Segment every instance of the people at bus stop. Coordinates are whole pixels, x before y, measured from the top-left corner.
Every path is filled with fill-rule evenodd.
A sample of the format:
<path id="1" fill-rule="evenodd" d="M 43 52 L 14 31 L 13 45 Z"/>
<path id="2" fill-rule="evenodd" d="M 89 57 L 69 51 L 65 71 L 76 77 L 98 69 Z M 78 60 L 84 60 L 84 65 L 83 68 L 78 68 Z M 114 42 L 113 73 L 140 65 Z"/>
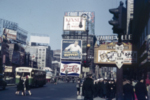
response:
<path id="1" fill-rule="evenodd" d="M 147 92 L 146 85 L 144 83 L 144 79 L 142 77 L 137 84 L 135 86 L 135 92 L 138 100 L 147 100 Z"/>

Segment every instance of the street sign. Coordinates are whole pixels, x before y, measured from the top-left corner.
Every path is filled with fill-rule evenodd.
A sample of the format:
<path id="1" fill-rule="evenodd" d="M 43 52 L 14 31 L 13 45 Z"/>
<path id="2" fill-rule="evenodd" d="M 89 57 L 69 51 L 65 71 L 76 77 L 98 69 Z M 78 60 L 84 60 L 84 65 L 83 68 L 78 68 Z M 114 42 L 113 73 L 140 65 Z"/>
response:
<path id="1" fill-rule="evenodd" d="M 89 72 L 89 68 L 83 67 L 82 66 L 82 71 L 85 72 Z"/>
<path id="2" fill-rule="evenodd" d="M 120 69 L 121 68 L 123 64 L 124 58 L 123 52 L 124 46 L 122 45 L 118 46 L 120 45 L 116 45 L 116 49 L 117 53 L 116 52 L 115 62 L 118 68 Z"/>

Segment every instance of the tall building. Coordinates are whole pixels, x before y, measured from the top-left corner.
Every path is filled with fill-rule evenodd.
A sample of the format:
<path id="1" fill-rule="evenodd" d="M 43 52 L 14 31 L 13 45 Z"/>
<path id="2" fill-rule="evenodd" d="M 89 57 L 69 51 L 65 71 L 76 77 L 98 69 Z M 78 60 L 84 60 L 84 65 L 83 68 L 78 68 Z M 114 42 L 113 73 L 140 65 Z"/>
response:
<path id="1" fill-rule="evenodd" d="M 149 61 L 150 57 L 150 50 L 149 52 L 150 48 L 150 1 L 148 0 L 134 0 L 134 17 L 132 27 L 133 40 L 133 44 L 137 46 L 138 50 L 138 63 L 139 67 L 138 65 L 135 70 L 136 70 L 136 74 L 135 74 L 138 78 L 142 77 L 146 78 L 147 77 L 147 73 L 150 72 L 150 59 Z"/>
<path id="2" fill-rule="evenodd" d="M 29 53 L 30 55 L 30 61 L 29 66 L 34 67 L 40 69 L 44 69 L 44 67 L 51 67 L 52 66 L 51 61 L 51 56 L 53 55 L 49 55 L 52 53 L 50 53 L 51 49 L 50 46 L 27 46 L 26 48 L 25 46 L 26 53 Z"/>

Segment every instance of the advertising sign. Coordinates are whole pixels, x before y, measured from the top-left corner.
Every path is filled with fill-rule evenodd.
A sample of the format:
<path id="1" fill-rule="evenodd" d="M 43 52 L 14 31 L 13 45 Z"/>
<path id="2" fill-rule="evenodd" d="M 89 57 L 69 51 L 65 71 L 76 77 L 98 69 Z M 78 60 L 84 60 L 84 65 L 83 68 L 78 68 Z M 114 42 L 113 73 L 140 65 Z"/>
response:
<path id="1" fill-rule="evenodd" d="M 11 40 L 16 40 L 17 31 L 16 33 L 16 31 L 4 28 L 3 29 L 3 36 L 5 36 L 5 38 L 9 39 L 7 40 L 13 39 Z"/>
<path id="2" fill-rule="evenodd" d="M 115 60 L 117 53 L 118 55 L 118 52 L 114 50 L 99 50 L 98 53 L 98 62 L 101 63 L 115 64 L 115 62 L 116 58 Z M 137 61 L 137 52 L 135 51 L 124 51 L 122 52 L 121 53 L 121 54 L 124 59 L 123 63 L 129 64 L 132 63 L 136 63 Z"/>
<path id="3" fill-rule="evenodd" d="M 63 15 L 68 16 L 77 16 L 81 17 L 82 14 L 86 14 L 87 16 L 84 16 L 87 17 L 88 16 L 90 18 L 86 19 L 88 20 L 88 23 L 89 27 L 88 25 L 89 29 L 89 33 L 91 34 L 95 34 L 95 12 L 91 11 L 74 11 L 72 12 L 65 12 L 65 14 Z"/>
<path id="4" fill-rule="evenodd" d="M 4 72 L 12 72 L 12 66 L 5 66 L 5 68 Z"/>
<path id="5" fill-rule="evenodd" d="M 137 50 L 135 46 L 134 46 L 130 43 L 122 43 L 122 45 L 120 46 L 117 45 L 117 43 L 112 42 L 110 43 L 102 44 L 99 46 L 95 46 L 94 50 L 95 54 L 94 52 L 94 59 L 95 57 L 94 62 L 96 64 L 117 64 L 115 63 L 119 62 L 120 65 L 122 63 L 126 65 L 135 64 L 137 63 Z M 117 59 L 118 61 L 116 61 Z"/>
<path id="6" fill-rule="evenodd" d="M 82 41 L 81 40 L 69 39 L 71 40 L 67 39 L 69 40 L 65 39 L 63 40 L 62 41 L 62 45 L 61 54 L 61 58 L 64 59 L 82 59 Z"/>
<path id="7" fill-rule="evenodd" d="M 70 75 L 73 76 L 79 76 L 81 72 L 81 63 L 79 62 L 61 62 L 60 73 L 62 75 L 66 75 L 66 73 L 69 77 Z"/>
<path id="8" fill-rule="evenodd" d="M 77 31 L 85 31 L 86 24 L 85 26 L 86 22 L 85 24 L 86 20 L 87 19 L 83 19 L 80 17 L 76 17 L 68 16 L 64 16 L 64 30 Z M 82 23 L 82 27 L 79 27 L 79 26 L 81 23 L 79 22 L 83 22 Z"/>
<path id="9" fill-rule="evenodd" d="M 50 37 L 46 36 L 30 36 L 30 42 L 33 43 L 31 42 L 38 43 L 44 43 L 49 44 L 50 42 Z"/>

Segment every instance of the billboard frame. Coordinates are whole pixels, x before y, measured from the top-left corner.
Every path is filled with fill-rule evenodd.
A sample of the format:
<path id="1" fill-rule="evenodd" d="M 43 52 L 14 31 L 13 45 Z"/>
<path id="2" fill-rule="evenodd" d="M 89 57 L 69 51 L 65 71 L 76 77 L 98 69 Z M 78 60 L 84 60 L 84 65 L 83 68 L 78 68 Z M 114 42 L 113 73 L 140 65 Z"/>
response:
<path id="1" fill-rule="evenodd" d="M 81 73 L 82 75 L 81 71 L 82 71 L 81 61 L 64 61 L 61 60 L 61 64 L 62 64 L 62 62 L 74 63 L 78 63 L 79 62 L 80 64 L 80 69 L 79 70 L 80 72 L 79 75 L 72 75 L 67 74 L 67 76 L 74 76 L 79 77 L 80 75 Z M 66 76 L 66 74 L 62 75 L 61 72 L 61 66 L 60 64 L 60 75 L 62 76 Z"/>
<path id="2" fill-rule="evenodd" d="M 65 25 L 65 17 L 80 17 L 80 19 L 81 19 L 81 16 L 64 16 L 64 19 L 63 19 L 63 31 L 86 31 L 86 19 L 83 19 L 82 23 L 84 23 L 83 27 L 84 27 L 84 30 L 70 30 L 68 29 L 68 30 L 66 30 L 64 29 L 65 26 L 64 25 Z M 81 21 L 81 20 L 80 21 Z M 85 26 L 84 26 L 85 25 Z"/>
<path id="3" fill-rule="evenodd" d="M 64 59 L 77 60 L 82 60 L 82 55 L 83 51 L 82 49 L 81 57 L 77 59 L 69 58 L 62 58 L 62 50 L 63 52 L 62 47 L 62 41 L 65 40 L 80 40 L 81 42 L 81 50 L 82 48 L 82 40 L 80 39 L 62 39 L 61 42 L 61 57 L 60 57 L 63 61 Z"/>

